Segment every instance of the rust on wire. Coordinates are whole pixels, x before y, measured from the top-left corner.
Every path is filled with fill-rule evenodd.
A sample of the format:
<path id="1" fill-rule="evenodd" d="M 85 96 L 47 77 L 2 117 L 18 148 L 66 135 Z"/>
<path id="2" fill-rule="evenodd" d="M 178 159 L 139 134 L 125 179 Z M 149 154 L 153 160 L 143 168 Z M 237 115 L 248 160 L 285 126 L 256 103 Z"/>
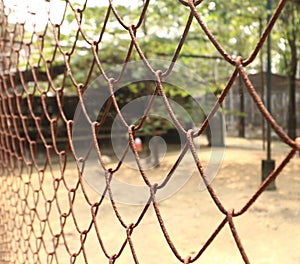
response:
<path id="1" fill-rule="evenodd" d="M 62 17 L 60 22 L 53 22 L 49 11 L 46 27 L 39 31 L 39 24 L 34 24 L 31 31 L 26 31 L 25 24 L 20 16 L 20 22 L 10 23 L 9 16 L 11 6 L 7 5 L 8 1 L 1 0 L 0 5 L 0 257 L 0 263 L 60 263 L 58 252 L 63 244 L 63 251 L 70 263 L 99 263 L 90 260 L 88 240 L 91 234 L 96 240 L 98 245 L 93 245 L 98 254 L 104 255 L 108 263 L 117 263 L 126 250 L 130 252 L 133 263 L 142 263 L 134 236 L 136 230 L 143 228 L 142 224 L 152 207 L 162 236 L 178 263 L 193 263 L 197 261 L 226 226 L 230 228 L 231 233 L 244 263 L 250 262 L 234 220 L 246 212 L 287 165 L 300 148 L 300 139 L 293 140 L 282 130 L 265 106 L 250 80 L 245 68 L 254 61 L 288 1 L 281 0 L 247 60 L 228 53 L 205 23 L 201 11 L 200 4 L 204 1 L 178 0 L 178 6 L 186 10 L 187 20 L 182 34 L 172 55 L 167 69 L 156 69 L 147 55 L 137 33 L 141 32 L 149 10 L 150 0 L 145 0 L 135 23 L 127 23 L 118 11 L 118 7 L 110 0 L 97 35 L 91 37 L 85 29 L 85 13 L 89 7 L 86 0 L 80 8 L 69 0 L 61 1 Z M 282 161 L 240 209 L 227 209 L 208 179 L 193 140 L 197 136 L 202 135 L 228 95 L 238 75 L 240 75 L 249 93 L 264 119 L 269 122 L 273 130 L 290 149 Z M 196 24 L 201 31 L 199 38 L 207 37 L 222 59 L 234 68 L 224 89 L 205 119 L 197 130 L 186 130 L 176 115 L 166 95 L 163 79 L 172 73 L 187 39 L 192 23 Z M 180 253 L 169 230 L 157 197 L 159 192 L 166 188 L 188 152 L 192 153 L 193 161 L 211 199 L 223 218 L 197 252 L 191 255 L 184 255 Z M 163 180 L 159 184 L 152 181 L 145 171 L 144 165 L 135 144 L 136 133 L 143 128 L 158 95 L 160 96 L 167 112 L 177 129 L 186 139 L 184 146 Z M 115 92 L 118 86 L 123 81 L 129 63 L 133 56 L 138 56 L 152 76 L 154 82 L 151 92 L 150 100 L 144 109 L 144 113 L 137 125 L 130 124 L 123 114 Z M 149 191 L 146 201 L 135 218 L 127 222 L 127 218 L 122 211 L 113 188 L 114 177 L 123 171 L 125 160 L 128 154 L 132 154 L 144 187 Z M 102 148 L 98 140 L 112 111 L 115 112 L 127 130 L 127 144 L 114 167 L 106 163 Z M 123 47 L 125 51 L 121 69 L 116 76 L 111 77 L 107 71 L 101 49 L 112 18 L 118 23 L 121 29 L 127 33 L 129 46 Z M 91 138 L 86 153 L 77 153 L 73 140 L 73 127 L 77 117 L 70 116 L 67 110 L 76 106 L 67 106 L 67 83 L 71 83 L 76 91 L 77 103 L 82 109 L 78 116 L 84 119 L 91 132 Z M 94 70 L 103 77 L 109 97 L 102 114 L 96 121 L 92 120 L 85 100 L 84 93 L 93 80 Z M 123 241 L 113 250 L 107 245 L 103 235 L 104 225 L 101 221 L 101 210 L 106 210 L 106 197 L 109 197 L 109 204 L 118 225 L 123 231 Z M 92 198 L 84 182 L 84 173 L 90 174 L 88 159 L 94 147 L 103 175 L 104 187 L 97 201 Z M 73 66 L 75 55 L 81 48 L 93 56 L 87 76 L 81 83 L 75 77 L 78 73 Z M 68 15 L 67 10 L 71 11 L 76 28 L 68 40 L 62 39 L 62 31 Z M 90 217 L 83 217 L 76 205 L 77 199 L 84 199 L 84 213 Z M 62 126 L 65 130 L 65 146 L 61 148 L 59 132 Z M 59 111 L 55 112 L 49 106 L 53 101 Z M 53 50 L 51 56 L 46 56 L 46 48 Z M 61 59 L 63 65 L 55 66 L 57 58 Z M 77 240 L 69 236 L 74 233 L 78 234 Z M 38 158 L 41 152 L 43 156 L 42 162 Z M 45 5 L 49 5 L 52 1 L 45 0 Z M 36 12 L 31 12 L 30 16 L 36 16 Z M 71 173 L 67 170 L 72 167 Z"/>

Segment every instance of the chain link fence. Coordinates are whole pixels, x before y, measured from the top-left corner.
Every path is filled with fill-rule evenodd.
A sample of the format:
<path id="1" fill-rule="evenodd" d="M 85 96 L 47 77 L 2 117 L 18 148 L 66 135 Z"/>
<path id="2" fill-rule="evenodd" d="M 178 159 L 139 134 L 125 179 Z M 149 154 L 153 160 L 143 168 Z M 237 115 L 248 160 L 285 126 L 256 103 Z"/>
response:
<path id="1" fill-rule="evenodd" d="M 104 14 L 93 14 L 96 21 L 99 15 L 103 18 L 101 24 L 96 24 L 99 28 L 97 36 L 92 36 L 88 29 L 86 15 L 90 11 L 86 1 L 80 5 L 67 1 L 35 1 L 30 8 L 24 4 L 2 0 L 0 4 L 0 61 L 1 65 L 0 102 L 0 168 L 0 263 L 115 263 L 122 262 L 122 255 L 129 254 L 133 263 L 144 263 L 139 257 L 139 245 L 134 241 L 137 230 L 142 229 L 150 210 L 154 210 L 161 234 L 178 263 L 196 263 L 225 226 L 229 226 L 236 245 L 244 262 L 251 263 L 242 244 L 235 220 L 249 209 L 285 167 L 300 148 L 300 142 L 289 137 L 277 124 L 256 91 L 248 77 L 246 69 L 257 57 L 278 18 L 288 1 L 281 0 L 248 58 L 234 57 L 227 53 L 207 26 L 201 14 L 201 1 L 187 1 L 179 0 L 177 4 L 188 16 L 186 25 L 171 60 L 166 67 L 160 68 L 151 61 L 141 44 L 139 33 L 144 30 L 150 1 L 144 1 L 137 22 L 133 24 L 128 23 L 121 17 L 118 6 L 111 0 L 108 5 L 102 8 Z M 278 136 L 291 150 L 240 209 L 227 209 L 215 190 L 201 161 L 201 152 L 197 148 L 196 138 L 203 134 L 218 111 L 239 75 L 261 114 Z M 206 37 L 232 69 L 232 73 L 226 85 L 201 123 L 196 127 L 186 127 L 176 113 L 177 106 L 171 103 L 165 91 L 165 80 L 176 71 L 176 64 L 188 35 L 192 21 L 202 30 L 198 37 Z M 222 219 L 197 252 L 187 256 L 181 254 L 169 233 L 158 195 L 170 185 L 178 170 L 183 174 L 179 167 L 188 152 L 191 156 L 205 190 L 222 215 Z M 182 149 L 167 172 L 158 167 L 155 172 L 163 178 L 157 182 L 150 176 L 135 140 L 142 130 L 153 107 L 162 107 L 183 139 Z M 116 93 L 118 89 L 128 76 L 128 68 L 133 72 L 142 69 L 152 83 L 148 87 L 148 100 L 143 106 L 138 122 L 133 122 L 125 116 Z M 119 202 L 122 197 L 134 194 L 135 190 L 128 189 L 119 197 L 113 182 L 118 175 L 130 173 L 124 164 L 128 155 L 134 160 L 134 171 L 144 189 L 144 199 L 139 203 L 135 219 L 130 221 Z M 128 46 L 124 47 L 124 61 L 118 62 L 118 71 L 107 71 L 104 63 L 118 61 L 113 49 L 102 62 L 102 45 L 111 20 L 115 21 L 114 26 L 127 33 Z M 126 143 L 114 165 L 106 159 L 105 144 L 111 144 L 109 120 L 117 117 L 126 133 Z M 113 230 L 110 223 L 104 223 L 103 218 L 110 208 L 117 224 Z M 102 86 L 101 90 L 93 89 L 93 82 L 100 74 Z M 115 237 L 122 237 L 122 243 L 112 246 Z M 142 62 L 129 68 L 133 58 Z M 95 108 L 100 110 L 93 119 L 91 113 Z M 96 164 L 90 164 L 92 150 Z M 88 53 L 92 59 L 88 62 L 83 59 Z M 70 96 L 68 87 L 72 87 L 75 95 Z M 161 104 L 155 106 L 159 96 Z M 81 71 L 87 74 L 79 78 Z M 104 99 L 103 105 L 97 108 Z"/>

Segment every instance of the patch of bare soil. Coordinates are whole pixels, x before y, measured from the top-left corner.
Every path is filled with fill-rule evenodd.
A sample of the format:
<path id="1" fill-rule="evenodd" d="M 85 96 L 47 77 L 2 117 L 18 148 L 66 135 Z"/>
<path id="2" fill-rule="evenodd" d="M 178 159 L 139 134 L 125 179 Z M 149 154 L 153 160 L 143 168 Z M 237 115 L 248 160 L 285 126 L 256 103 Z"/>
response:
<path id="1" fill-rule="evenodd" d="M 264 191 L 255 202 L 243 215 L 234 218 L 234 223 L 246 253 L 251 263 L 266 264 L 286 263 L 293 264 L 300 263 L 300 158 L 297 154 L 284 169 L 276 180 L 276 191 Z M 219 210 L 203 183 L 196 168 L 194 159 L 190 156 L 182 166 L 178 168 L 178 176 L 172 184 L 176 187 L 183 185 L 182 188 L 174 188 L 168 197 L 164 196 L 163 189 L 157 191 L 157 195 L 162 198 L 158 202 L 160 214 L 174 248 L 183 258 L 196 255 L 225 217 L 223 213 Z M 261 183 L 261 163 L 266 155 L 259 140 L 227 138 L 224 156 L 211 185 L 223 206 L 227 210 L 239 211 L 249 200 L 258 189 Z M 180 263 L 173 253 L 164 236 L 154 209 L 151 205 L 145 216 L 134 230 L 132 234 L 132 241 L 139 261 L 144 264 L 161 263 Z M 101 206 L 97 215 L 97 225 L 103 244 L 109 255 L 117 254 L 126 237 L 126 230 L 119 222 L 108 197 Z M 244 263 L 228 224 L 227 223 L 209 246 L 195 263 Z M 171 151 L 163 158 L 159 167 L 144 171 L 151 182 L 161 182 L 171 169 L 178 156 L 178 151 Z M 89 263 L 108 263 L 107 259 L 103 253 L 93 227 L 86 238 L 85 247 Z M 91 210 L 85 199 L 78 192 L 74 204 L 74 214 L 80 230 L 86 228 L 91 218 Z M 130 185 L 144 187 L 145 183 L 137 169 L 123 165 L 115 176 L 117 181 Z M 99 195 L 95 190 L 104 183 L 99 182 L 99 174 L 95 173 L 100 166 L 90 166 L 86 172 L 88 183 L 85 187 L 91 204 L 99 200 Z M 144 206 L 116 203 L 119 215 L 126 225 L 136 222 Z M 64 230 L 66 241 L 71 252 L 79 248 L 80 244 L 80 239 L 73 222 L 68 220 Z M 272 144 L 272 156 L 278 166 L 290 149 L 279 141 Z M 114 188 L 114 195 L 122 198 L 137 199 L 138 195 L 129 189 L 123 188 L 124 184 Z M 202 145 L 198 151 L 199 159 L 204 165 L 209 164 L 212 153 L 209 148 Z M 116 263 L 134 263 L 128 244 Z M 68 255 L 64 253 L 65 249 L 63 240 L 57 249 L 61 254 L 61 259 Z M 184 184 L 176 182 L 190 173 L 191 175 Z M 113 168 L 117 165 L 112 163 L 107 165 Z M 60 198 L 61 208 L 65 202 Z M 69 203 L 66 196 L 65 203 Z"/>
<path id="2" fill-rule="evenodd" d="M 241 216 L 234 218 L 236 228 L 249 259 L 253 263 L 300 263 L 300 158 L 296 155 L 279 176 L 276 180 L 276 191 L 265 191 L 251 207 Z M 189 255 L 194 256 L 198 253 L 211 235 L 225 217 L 216 206 L 208 192 L 204 187 L 192 157 L 183 166 L 178 168 L 180 175 L 193 172 L 181 189 L 166 199 L 159 201 L 159 210 L 169 236 L 179 254 L 184 257 Z M 257 140 L 236 139 L 228 138 L 222 163 L 215 177 L 212 182 L 212 186 L 225 209 L 229 211 L 232 207 L 236 211 L 241 209 L 258 189 L 261 183 L 261 163 L 266 155 L 262 148 L 261 142 Z M 179 263 L 172 252 L 161 230 L 154 209 L 150 208 L 138 227 L 134 231 L 132 237 L 138 258 L 141 263 Z M 228 223 L 195 263 L 244 263 L 231 232 Z M 107 245 L 109 252 L 117 251 L 126 235 L 117 220 L 108 200 L 106 205 L 102 207 L 98 216 L 102 226 L 103 243 Z M 170 170 L 178 156 L 178 152 L 173 151 L 167 154 L 161 162 L 160 167 L 147 170 L 146 174 L 151 182 L 160 182 Z M 145 184 L 140 174 L 136 169 L 124 166 L 116 176 L 118 180 L 133 185 L 141 185 Z M 125 223 L 135 222 L 143 207 L 121 204 L 116 204 Z M 288 147 L 276 141 L 272 146 L 273 156 L 278 166 L 288 151 Z M 202 146 L 198 152 L 202 164 L 208 164 L 211 153 L 210 149 Z M 128 247 L 118 261 L 122 263 L 134 263 Z M 122 195 L 132 195 L 123 191 Z"/>

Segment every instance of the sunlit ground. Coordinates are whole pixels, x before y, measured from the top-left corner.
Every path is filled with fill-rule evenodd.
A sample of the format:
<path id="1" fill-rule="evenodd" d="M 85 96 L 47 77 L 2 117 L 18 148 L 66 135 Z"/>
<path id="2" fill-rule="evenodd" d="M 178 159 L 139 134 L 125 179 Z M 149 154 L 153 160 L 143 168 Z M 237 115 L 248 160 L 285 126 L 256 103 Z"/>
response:
<path id="1" fill-rule="evenodd" d="M 95 224 L 90 225 L 93 219 L 91 206 L 102 198 L 98 192 L 105 187 L 105 179 L 98 163 L 87 165 L 84 175 L 83 188 L 79 187 L 76 192 L 69 191 L 77 186 L 78 181 L 77 170 L 74 163 L 68 163 L 65 175 L 65 182 L 60 181 L 59 185 L 53 184 L 53 178 L 61 179 L 60 171 L 56 163 L 52 176 L 48 170 L 42 183 L 32 176 L 32 188 L 37 189 L 41 184 L 43 191 L 38 200 L 30 188 L 28 194 L 20 192 L 20 196 L 28 196 L 29 207 L 36 207 L 39 217 L 33 219 L 32 226 L 35 235 L 29 239 L 32 250 L 40 246 L 39 253 L 40 263 L 46 263 L 46 252 L 54 251 L 59 263 L 69 263 L 71 254 L 79 253 L 74 263 L 85 263 L 84 254 L 88 263 L 109 263 L 99 243 L 100 237 L 107 255 L 117 254 L 126 239 L 126 230 L 120 222 L 129 225 L 137 221 L 144 206 L 123 203 L 142 203 L 150 196 L 147 188 L 141 190 L 141 196 L 136 195 L 127 185 L 133 186 L 139 191 L 145 183 L 140 174 L 134 167 L 121 166 L 114 179 L 122 185 L 112 185 L 112 194 L 115 199 L 121 201 L 114 204 L 119 216 L 114 211 L 108 195 L 101 204 L 95 218 Z M 249 209 L 245 214 L 233 219 L 249 260 L 255 263 L 300 263 L 300 178 L 300 159 L 297 154 L 279 176 L 276 182 L 277 191 L 266 191 Z M 170 193 L 165 194 L 163 189 L 157 191 L 159 211 L 173 245 L 183 258 L 196 255 L 224 218 L 223 214 L 219 211 L 208 192 L 203 185 L 191 156 L 183 166 L 178 168 L 178 175 L 191 174 L 186 183 L 181 184 L 179 175 L 171 184 Z M 266 157 L 260 140 L 227 138 L 223 161 L 211 185 L 226 210 L 233 208 L 238 212 L 258 189 L 261 182 L 261 160 Z M 152 204 L 138 226 L 134 229 L 131 237 L 138 260 L 142 263 L 179 263 L 167 243 L 160 226 Z M 227 224 L 196 263 L 244 263 Z M 170 170 L 178 156 L 178 152 L 171 150 L 161 161 L 160 167 L 144 171 L 150 181 L 160 183 Z M 281 142 L 272 143 L 273 155 L 277 165 L 281 162 L 288 150 Z M 116 263 L 134 263 L 128 242 Z M 202 145 L 198 151 L 199 156 L 204 165 L 209 163 L 211 152 L 209 148 Z M 116 163 L 112 161 L 105 166 L 115 168 Z M 78 233 L 88 230 L 86 237 Z M 22 230 L 23 233 L 30 231 L 30 226 Z M 24 259 L 24 254 L 19 254 L 19 260 Z M 25 221 L 30 222 L 30 212 Z M 56 234 L 58 239 L 52 239 Z M 42 236 L 42 240 L 35 239 Z M 80 251 L 82 242 L 84 246 Z M 17 230 L 16 236 L 20 235 Z"/>

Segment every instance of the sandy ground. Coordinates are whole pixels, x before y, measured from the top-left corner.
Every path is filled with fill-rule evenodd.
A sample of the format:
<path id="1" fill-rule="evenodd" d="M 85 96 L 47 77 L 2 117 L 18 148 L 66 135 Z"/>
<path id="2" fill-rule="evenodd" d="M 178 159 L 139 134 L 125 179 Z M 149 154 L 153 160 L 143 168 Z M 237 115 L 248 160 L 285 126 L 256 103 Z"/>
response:
<path id="1" fill-rule="evenodd" d="M 276 180 L 276 191 L 265 191 L 248 211 L 243 215 L 233 219 L 243 245 L 251 263 L 263 264 L 286 263 L 293 264 L 300 263 L 300 156 L 296 155 Z M 159 209 L 169 235 L 179 253 L 183 258 L 197 254 L 212 233 L 225 217 L 217 208 L 206 190 L 201 187 L 199 175 L 196 170 L 180 190 L 166 199 L 159 201 Z M 261 183 L 261 161 L 266 155 L 259 140 L 228 138 L 222 163 L 212 184 L 225 208 L 239 210 L 255 192 Z M 80 249 L 80 237 L 75 226 L 81 230 L 87 229 L 91 220 L 91 209 L 85 198 L 89 198 L 91 205 L 99 200 L 99 195 L 91 186 L 99 188 L 99 166 L 89 166 L 85 173 L 89 184 L 83 183 L 88 197 L 83 196 L 80 190 L 75 197 L 73 214 L 76 218 L 68 217 L 63 231 L 66 241 L 60 238 L 56 254 L 60 263 L 70 263 L 69 254 L 66 250 L 65 243 L 72 254 Z M 139 226 L 134 229 L 132 236 L 132 240 L 138 259 L 140 263 L 180 263 L 172 252 L 165 239 L 159 225 L 157 217 L 151 205 Z M 116 254 L 126 238 L 126 230 L 122 227 L 113 210 L 109 199 L 105 199 L 97 215 L 97 225 L 105 248 L 110 255 Z M 227 224 L 208 248 L 195 263 L 244 263 Z M 93 225 L 86 238 L 84 249 L 86 253 L 88 263 L 109 263 L 102 251 Z M 152 182 L 158 181 L 164 177 L 171 167 L 179 153 L 173 150 L 164 157 L 160 167 L 148 170 L 147 174 Z M 136 221 L 143 207 L 138 205 L 127 205 L 123 203 L 116 204 L 123 221 L 128 225 Z M 124 166 L 116 176 L 119 180 L 129 184 L 142 185 L 136 170 Z M 277 166 L 288 151 L 288 147 L 278 141 L 272 144 L 273 155 Z M 62 212 L 67 211 L 69 207 L 69 198 L 62 186 L 57 192 L 58 203 Z M 53 233 L 60 232 L 59 215 L 53 204 L 50 216 L 50 226 Z M 128 244 L 116 263 L 134 263 Z M 69 164 L 66 174 L 67 183 L 70 187 L 76 183 L 76 174 Z M 200 157 L 206 165 L 211 152 L 208 147 L 200 147 Z M 178 170 L 183 174 L 194 168 L 194 163 L 191 158 Z M 85 263 L 82 252 L 76 259 L 76 263 Z M 51 236 L 49 236 L 49 243 L 42 246 L 51 252 Z M 119 189 L 122 195 L 136 197 L 132 193 Z M 47 224 L 44 233 L 45 238 L 50 230 Z M 49 197 L 51 197 L 51 190 L 48 191 Z M 112 163 L 106 166 L 116 166 Z"/>

